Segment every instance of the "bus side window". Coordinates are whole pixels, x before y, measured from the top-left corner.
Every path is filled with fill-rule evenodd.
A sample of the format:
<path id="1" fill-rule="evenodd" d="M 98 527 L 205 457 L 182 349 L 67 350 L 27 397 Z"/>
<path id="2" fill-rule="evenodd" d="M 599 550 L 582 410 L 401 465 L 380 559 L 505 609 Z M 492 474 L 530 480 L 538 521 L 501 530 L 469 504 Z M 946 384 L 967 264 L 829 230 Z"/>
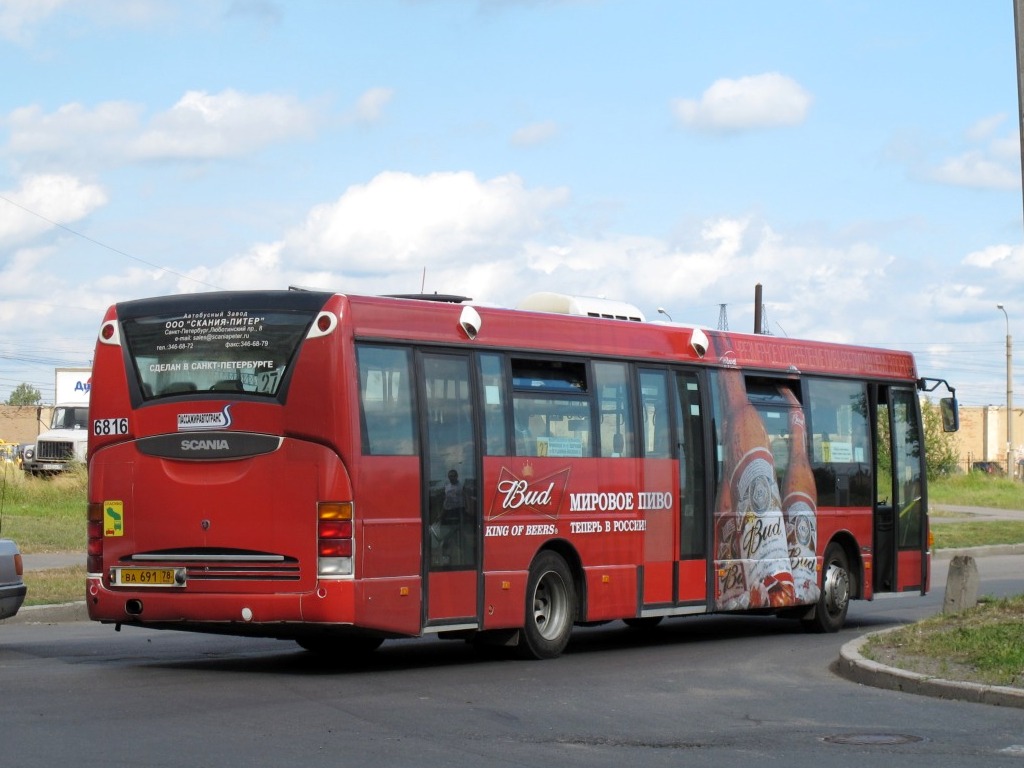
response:
<path id="1" fill-rule="evenodd" d="M 517 456 L 533 456 L 588 457 L 592 455 L 592 448 L 590 406 L 588 399 L 583 397 L 541 397 L 516 394 L 513 398 L 513 408 L 515 423 L 515 447 Z"/>
<path id="2" fill-rule="evenodd" d="M 642 401 L 641 413 L 643 432 L 643 454 L 650 458 L 667 458 L 671 456 L 670 445 L 670 428 L 667 393 L 666 375 L 664 371 L 640 371 L 640 385 Z"/>
<path id="3" fill-rule="evenodd" d="M 807 378 L 808 401 L 810 405 L 811 461 L 817 489 L 819 507 L 868 506 L 872 504 L 875 489 L 871 479 L 872 454 L 867 414 L 867 391 L 864 382 Z"/>
<path id="4" fill-rule="evenodd" d="M 507 400 L 507 390 L 502 363 L 503 359 L 500 355 L 487 353 L 479 355 L 479 370 L 481 389 L 485 455 L 497 456 L 508 455 L 505 415 L 505 404 Z"/>
<path id="5" fill-rule="evenodd" d="M 408 349 L 359 345 L 357 349 L 359 372 L 359 388 L 363 443 L 363 453 L 371 455 L 413 455 L 415 451 L 413 410 L 410 383 L 410 366 Z"/>
<path id="6" fill-rule="evenodd" d="M 510 362 L 513 386 L 513 408 L 516 456 L 531 456 L 592 457 L 592 402 L 589 392 L 586 363 L 579 361 L 525 359 L 512 358 Z"/>
<path id="7" fill-rule="evenodd" d="M 631 457 L 636 455 L 634 441 L 633 410 L 626 365 L 621 363 L 595 362 L 593 366 L 597 392 L 600 423 L 601 455 L 605 457 Z"/>

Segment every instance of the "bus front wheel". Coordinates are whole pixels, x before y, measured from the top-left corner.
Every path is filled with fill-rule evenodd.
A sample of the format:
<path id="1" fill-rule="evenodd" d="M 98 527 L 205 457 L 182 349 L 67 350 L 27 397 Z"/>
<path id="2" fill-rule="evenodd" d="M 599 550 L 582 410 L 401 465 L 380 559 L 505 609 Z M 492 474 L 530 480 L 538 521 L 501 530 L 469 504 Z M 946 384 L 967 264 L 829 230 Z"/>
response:
<path id="1" fill-rule="evenodd" d="M 535 659 L 550 659 L 560 655 L 568 643 L 576 617 L 577 610 L 576 591 L 572 575 L 564 559 L 556 553 L 548 551 L 539 554 L 530 570 L 526 593 L 525 620 L 519 649 L 522 656 Z"/>
<path id="2" fill-rule="evenodd" d="M 840 545 L 833 543 L 826 548 L 823 564 L 823 576 L 820 594 L 813 616 L 804 621 L 804 626 L 811 631 L 823 633 L 830 633 L 839 631 L 845 623 L 851 595 L 851 576 L 846 552 Z"/>

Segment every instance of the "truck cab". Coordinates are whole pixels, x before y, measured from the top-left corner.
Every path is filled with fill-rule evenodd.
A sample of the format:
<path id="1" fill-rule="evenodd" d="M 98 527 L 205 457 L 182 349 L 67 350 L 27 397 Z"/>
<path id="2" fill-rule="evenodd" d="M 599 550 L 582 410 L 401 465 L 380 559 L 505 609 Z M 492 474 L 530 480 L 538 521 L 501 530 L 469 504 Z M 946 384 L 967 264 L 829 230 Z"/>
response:
<path id="1" fill-rule="evenodd" d="M 88 438 L 88 404 L 80 404 L 55 405 L 49 430 L 39 435 L 34 444 L 26 447 L 23 454 L 23 470 L 30 475 L 48 475 L 67 471 L 76 463 L 85 464 Z"/>

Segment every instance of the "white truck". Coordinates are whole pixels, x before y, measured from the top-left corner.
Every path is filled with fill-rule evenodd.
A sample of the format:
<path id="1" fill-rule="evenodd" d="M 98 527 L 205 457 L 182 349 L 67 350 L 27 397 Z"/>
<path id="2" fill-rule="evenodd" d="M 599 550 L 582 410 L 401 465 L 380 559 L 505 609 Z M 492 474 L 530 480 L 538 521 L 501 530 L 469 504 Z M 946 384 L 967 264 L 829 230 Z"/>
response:
<path id="1" fill-rule="evenodd" d="M 35 444 L 25 447 L 23 468 L 25 472 L 34 475 L 50 475 L 68 470 L 76 463 L 85 463 L 89 430 L 88 411 L 91 382 L 91 368 L 57 368 L 55 372 L 55 401 L 49 430 L 42 433 L 36 438 Z"/>

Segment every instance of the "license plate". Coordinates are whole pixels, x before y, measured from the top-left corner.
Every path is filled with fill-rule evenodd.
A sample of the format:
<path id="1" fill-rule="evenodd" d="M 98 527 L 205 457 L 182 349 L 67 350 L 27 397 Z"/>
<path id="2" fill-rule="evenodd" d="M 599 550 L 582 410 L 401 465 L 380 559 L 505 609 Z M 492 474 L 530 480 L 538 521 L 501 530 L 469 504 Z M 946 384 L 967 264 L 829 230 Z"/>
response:
<path id="1" fill-rule="evenodd" d="M 181 587 L 185 586 L 184 572 L 182 571 L 180 581 L 177 577 L 177 569 L 171 568 L 136 568 L 122 567 L 112 569 L 112 585 L 117 586 L 148 587 Z"/>

